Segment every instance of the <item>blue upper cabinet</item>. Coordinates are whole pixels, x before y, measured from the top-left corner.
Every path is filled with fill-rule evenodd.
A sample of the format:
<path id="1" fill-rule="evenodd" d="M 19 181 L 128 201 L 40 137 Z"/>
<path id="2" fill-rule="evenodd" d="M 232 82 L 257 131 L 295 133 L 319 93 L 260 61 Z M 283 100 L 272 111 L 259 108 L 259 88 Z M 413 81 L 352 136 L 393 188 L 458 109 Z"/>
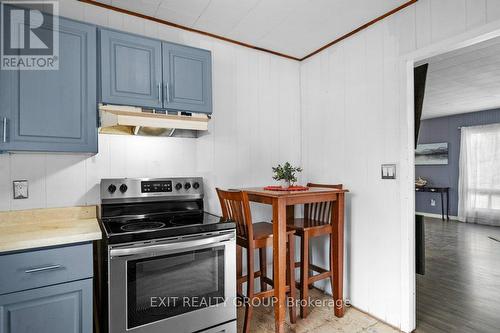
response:
<path id="1" fill-rule="evenodd" d="M 165 88 L 165 93 L 164 102 L 165 108 L 170 109 L 191 112 L 208 113 L 212 113 L 212 91 L 211 68 L 211 55 L 210 51 L 189 47 L 171 43 L 163 43 L 163 77 Z"/>
<path id="2" fill-rule="evenodd" d="M 106 29 L 100 29 L 100 62 L 101 80 L 101 102 L 111 104 L 128 105 L 158 108 L 163 108 L 162 97 L 161 42 L 156 40 Z"/>
<path id="3" fill-rule="evenodd" d="M 202 113 L 212 113 L 211 55 L 210 51 L 160 41 L 132 34 L 106 29 L 100 29 L 100 101 L 105 104 L 111 104 L 126 105 L 150 108 Z"/>
<path id="4" fill-rule="evenodd" d="M 97 132 L 96 55 L 97 32 L 95 26 L 60 18 L 59 23 L 59 70 L 0 70 L 0 151 L 40 151 L 63 152 L 97 152 Z"/>

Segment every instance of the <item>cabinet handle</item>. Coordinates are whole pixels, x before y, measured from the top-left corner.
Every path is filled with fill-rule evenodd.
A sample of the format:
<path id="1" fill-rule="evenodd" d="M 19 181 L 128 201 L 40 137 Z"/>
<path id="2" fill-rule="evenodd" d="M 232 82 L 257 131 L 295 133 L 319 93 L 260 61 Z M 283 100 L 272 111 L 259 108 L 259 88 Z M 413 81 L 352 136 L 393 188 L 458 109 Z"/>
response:
<path id="1" fill-rule="evenodd" d="M 59 265 L 54 265 L 37 268 L 30 269 L 25 271 L 25 273 L 34 273 L 46 271 L 58 269 L 63 267 L 62 266 L 58 264 Z"/>
<path id="2" fill-rule="evenodd" d="M 170 93 L 169 84 L 167 81 L 166 86 L 166 94 L 167 102 L 170 103 Z"/>
<path id="3" fill-rule="evenodd" d="M 7 117 L 4 117 L 3 120 L 3 130 L 2 139 L 3 143 L 6 143 L 7 141 Z"/>
<path id="4" fill-rule="evenodd" d="M 162 100 L 162 84 L 160 83 L 158 83 L 158 101 L 160 104 L 161 106 Z"/>

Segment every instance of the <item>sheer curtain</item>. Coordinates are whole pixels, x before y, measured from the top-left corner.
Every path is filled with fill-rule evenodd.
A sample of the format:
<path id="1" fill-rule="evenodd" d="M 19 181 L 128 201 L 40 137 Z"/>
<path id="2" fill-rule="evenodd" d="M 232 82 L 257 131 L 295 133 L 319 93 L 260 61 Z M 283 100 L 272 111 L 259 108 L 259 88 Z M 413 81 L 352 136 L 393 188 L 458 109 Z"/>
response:
<path id="1" fill-rule="evenodd" d="M 459 171 L 459 200 L 458 213 L 460 221 L 467 222 L 500 226 L 500 124 L 469 127 L 462 127 L 461 132 L 461 137 Z"/>

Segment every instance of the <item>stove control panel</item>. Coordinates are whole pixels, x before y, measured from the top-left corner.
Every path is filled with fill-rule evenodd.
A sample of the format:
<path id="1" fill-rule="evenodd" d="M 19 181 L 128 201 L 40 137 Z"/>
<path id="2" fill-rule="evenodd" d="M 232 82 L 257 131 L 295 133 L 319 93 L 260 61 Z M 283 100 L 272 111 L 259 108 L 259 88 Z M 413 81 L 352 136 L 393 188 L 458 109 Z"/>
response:
<path id="1" fill-rule="evenodd" d="M 168 180 L 170 181 L 142 181 L 141 184 L 141 189 L 142 193 L 149 193 L 168 192 L 172 192 L 172 181 Z"/>
<path id="2" fill-rule="evenodd" d="M 101 202 L 117 202 L 124 201 L 124 202 L 149 200 L 194 199 L 198 199 L 203 198 L 203 179 L 199 177 L 182 177 L 177 178 L 161 178 L 153 179 L 139 178 L 101 179 Z"/>

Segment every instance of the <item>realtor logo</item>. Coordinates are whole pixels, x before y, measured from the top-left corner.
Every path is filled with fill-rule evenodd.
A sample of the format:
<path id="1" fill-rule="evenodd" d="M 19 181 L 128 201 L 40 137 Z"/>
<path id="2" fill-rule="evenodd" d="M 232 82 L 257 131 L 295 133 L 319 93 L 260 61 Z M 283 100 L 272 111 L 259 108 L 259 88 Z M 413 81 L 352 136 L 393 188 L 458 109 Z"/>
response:
<path id="1" fill-rule="evenodd" d="M 2 1 L 1 4 L 1 70 L 57 70 L 59 67 L 59 38 L 58 1 Z"/>

